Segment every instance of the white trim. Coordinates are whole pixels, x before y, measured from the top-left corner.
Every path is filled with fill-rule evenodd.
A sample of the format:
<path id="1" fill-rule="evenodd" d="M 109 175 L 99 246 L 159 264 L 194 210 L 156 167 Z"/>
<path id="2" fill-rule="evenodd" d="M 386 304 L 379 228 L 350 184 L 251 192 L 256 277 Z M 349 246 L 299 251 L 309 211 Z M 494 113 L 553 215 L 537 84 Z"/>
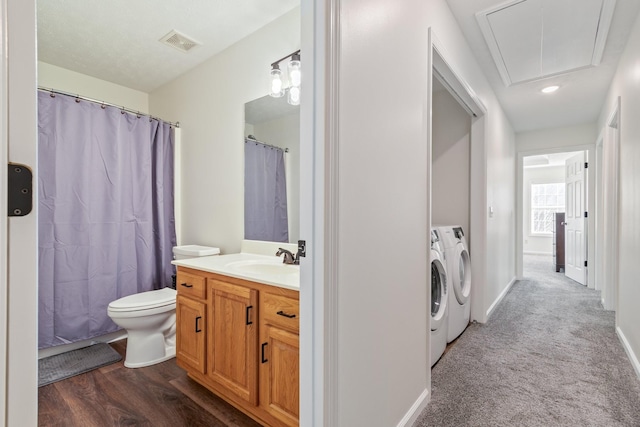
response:
<path id="1" fill-rule="evenodd" d="M 331 175 L 328 168 L 333 167 L 331 154 L 325 152 L 327 143 L 330 149 L 337 139 L 337 94 L 339 42 L 338 36 L 339 0 L 301 0 L 301 48 L 305 53 L 306 60 L 302 61 L 303 75 L 307 84 L 302 85 L 300 112 L 301 123 L 300 156 L 300 238 L 307 241 L 307 257 L 301 260 L 300 273 L 300 310 L 308 314 L 300 320 L 300 425 L 314 427 L 337 425 L 338 407 L 337 342 L 337 284 L 336 280 L 337 264 L 330 262 L 337 257 L 337 252 L 326 251 L 325 247 L 337 246 L 336 238 L 331 232 L 331 224 L 328 220 L 332 212 L 325 205 L 337 202 L 337 194 L 331 193 L 325 188 L 331 184 L 327 180 Z M 329 254 L 335 258 L 325 259 Z"/>
<path id="2" fill-rule="evenodd" d="M 8 228 L 6 212 L 7 212 L 7 181 L 2 178 L 0 189 L 0 305 L 0 395 L 0 425 L 6 425 L 6 411 L 8 386 L 7 379 L 7 287 L 8 272 L 7 268 L 8 248 L 7 232 Z M 6 49 L 7 43 L 7 0 L 0 0 L 0 7 L 0 165 L 2 165 L 2 173 L 6 173 L 4 168 L 7 163 L 8 149 L 8 141 L 7 134 L 8 130 L 7 81 L 7 65 L 6 61 L 7 55 Z"/>
<path id="3" fill-rule="evenodd" d="M 489 319 L 495 309 L 504 298 L 516 281 L 516 277 L 513 277 L 509 283 L 501 293 L 491 305 L 487 311 L 486 316 L 487 320 Z"/>
<path id="4" fill-rule="evenodd" d="M 594 258 L 593 267 L 591 270 L 591 275 L 594 279 L 594 289 L 598 290 L 602 290 L 603 286 L 603 257 L 600 253 L 604 250 L 604 245 L 602 236 L 603 230 L 603 200 L 602 193 L 603 189 L 602 182 L 602 167 L 603 153 L 604 127 L 600 132 L 596 141 L 595 153 L 593 162 L 595 165 L 595 173 L 590 173 L 588 177 L 592 177 L 595 183 L 594 211 L 593 221 L 594 223 Z M 587 261 L 591 264 L 591 259 Z"/>
<path id="5" fill-rule="evenodd" d="M 445 51 L 443 46 L 432 32 L 432 57 L 431 59 L 433 75 L 447 88 L 450 93 L 469 115 L 476 117 L 484 116 L 487 110 L 483 103 L 468 83 L 463 79 L 459 75 L 450 65 L 446 59 L 448 56 Z"/>
<path id="6" fill-rule="evenodd" d="M 423 136 L 427 143 L 427 155 L 425 160 L 427 167 L 427 182 L 425 183 L 426 199 L 427 203 L 426 210 L 426 227 L 430 232 L 432 225 L 432 168 L 432 148 L 433 144 L 432 137 L 432 116 L 433 94 L 434 63 L 433 60 L 433 45 L 435 36 L 431 28 L 429 28 L 427 34 L 429 49 L 427 53 L 427 91 L 423 100 L 425 107 L 425 117 L 422 118 L 426 125 L 423 128 Z M 429 334 L 426 341 L 427 347 L 425 351 L 429 360 L 425 361 L 427 366 L 431 367 L 431 342 L 432 334 Z M 424 313 L 426 318 L 425 323 L 429 332 L 431 328 L 431 319 L 430 312 L 427 308 Z M 427 369 L 426 386 L 427 391 L 431 391 L 431 369 Z M 431 293 L 426 291 L 427 297 L 427 301 L 425 301 L 425 307 L 431 307 Z M 430 262 L 427 268 L 426 277 L 430 277 Z M 431 239 L 426 239 L 429 243 Z"/>
<path id="7" fill-rule="evenodd" d="M 635 371 L 640 380 L 640 362 L 638 358 L 634 352 L 631 346 L 626 337 L 619 326 L 616 328 L 616 332 L 619 338 L 622 343 L 624 348 Z"/>
<path id="8" fill-rule="evenodd" d="M 318 179 L 323 178 L 324 192 L 316 195 L 327 201 L 324 207 L 325 258 L 324 271 L 324 313 L 325 319 L 324 328 L 316 332 L 326 334 L 324 352 L 325 386 L 324 390 L 325 410 L 325 425 L 339 425 L 339 369 L 339 310 L 338 273 L 340 255 L 339 248 L 339 179 L 339 119 L 340 115 L 339 102 L 339 78 L 341 46 L 340 0 L 329 0 L 330 14 L 328 20 L 329 28 L 327 54 L 327 71 L 325 93 L 328 113 L 324 117 L 326 147 L 322 144 L 317 144 L 317 156 L 326 155 L 324 169 L 318 172 Z M 319 211 L 316 218 L 322 218 Z"/>
<path id="9" fill-rule="evenodd" d="M 33 208 L 30 214 L 22 217 L 16 217 L 8 219 L 8 279 L 7 322 L 8 326 L 7 347 L 7 387 L 6 426 L 28 426 L 37 425 L 38 409 L 37 341 L 38 333 L 37 317 L 38 301 L 37 291 L 38 275 L 37 222 L 38 208 L 37 175 L 37 113 L 36 0 L 7 0 L 8 76 L 8 127 L 9 161 L 29 165 L 33 175 Z"/>
<path id="10" fill-rule="evenodd" d="M 412 426 L 417 420 L 421 413 L 427 406 L 429 402 L 430 398 L 429 391 L 428 389 L 424 389 L 418 398 L 397 425 L 399 427 Z"/>
<path id="11" fill-rule="evenodd" d="M 606 44 L 609 31 L 615 10 L 616 0 L 604 0 L 600 14 L 597 35 L 594 45 L 594 49 L 591 64 L 595 66 L 600 64 Z"/>
<path id="12" fill-rule="evenodd" d="M 604 128 L 603 155 L 603 172 L 602 176 L 603 186 L 604 207 L 603 212 L 604 252 L 605 256 L 603 272 L 604 285 L 602 292 L 605 309 L 616 311 L 616 325 L 618 321 L 618 276 L 619 235 L 620 231 L 618 219 L 620 198 L 619 192 L 620 148 L 620 131 L 621 97 L 617 97 L 610 111 Z M 607 195 L 611 198 L 606 199 Z"/>

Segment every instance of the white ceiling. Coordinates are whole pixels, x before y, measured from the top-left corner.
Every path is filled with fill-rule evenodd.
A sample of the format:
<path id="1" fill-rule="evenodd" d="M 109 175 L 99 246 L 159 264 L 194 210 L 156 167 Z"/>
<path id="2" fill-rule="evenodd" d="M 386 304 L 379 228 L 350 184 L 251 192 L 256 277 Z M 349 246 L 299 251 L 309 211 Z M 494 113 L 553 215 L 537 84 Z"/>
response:
<path id="1" fill-rule="evenodd" d="M 640 10 L 640 0 L 617 0 L 612 21 L 601 62 L 597 66 L 579 70 L 540 80 L 518 84 L 507 87 L 502 80 L 476 18 L 476 13 L 504 4 L 504 0 L 447 0 L 447 1 L 480 65 L 488 79 L 516 132 L 572 125 L 596 121 L 602 108 L 605 97 L 632 26 Z M 552 94 L 544 94 L 539 91 L 548 85 L 559 85 L 560 89 Z M 518 36 L 516 27 L 511 35 L 514 39 Z M 567 27 L 571 26 L 570 19 L 564 18 Z M 553 2 L 567 2 L 573 0 L 553 0 Z M 580 32 L 567 34 L 573 38 Z M 557 27 L 561 28 L 563 23 L 556 23 Z M 569 40 L 569 45 L 577 40 Z M 540 59 L 534 57 L 532 61 Z"/>
<path id="2" fill-rule="evenodd" d="M 299 5 L 299 0 L 177 0 L 165 1 L 143 0 L 111 0 L 105 1 L 89 0 L 37 0 L 38 60 L 148 93 L 179 76 Z M 158 41 L 173 29 L 201 44 L 184 53 Z"/>
<path id="3" fill-rule="evenodd" d="M 120 0 L 98 1 L 76 0 L 38 0 L 38 52 L 39 60 L 145 92 L 149 92 L 182 74 L 300 4 L 298 0 L 176 0 L 159 2 L 152 0 Z M 640 0 L 618 0 L 601 63 L 597 66 L 542 80 L 507 87 L 503 84 L 475 16 L 478 12 L 503 4 L 504 0 L 447 0 L 470 45 L 512 124 L 516 132 L 590 122 L 596 120 L 631 27 L 640 9 Z M 158 41 L 171 30 L 176 30 L 202 44 L 185 53 L 163 44 Z M 540 89 L 551 84 L 559 84 L 561 89 L 551 95 L 541 94 Z M 570 0 L 551 0 L 565 2 Z"/>

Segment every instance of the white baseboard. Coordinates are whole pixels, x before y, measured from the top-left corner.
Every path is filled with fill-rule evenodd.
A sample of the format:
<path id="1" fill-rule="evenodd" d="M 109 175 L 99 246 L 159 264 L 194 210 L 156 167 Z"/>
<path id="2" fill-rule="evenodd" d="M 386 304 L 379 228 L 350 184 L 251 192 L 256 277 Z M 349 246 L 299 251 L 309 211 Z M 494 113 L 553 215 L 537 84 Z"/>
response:
<path id="1" fill-rule="evenodd" d="M 491 305 L 487 311 L 486 316 L 487 322 L 495 309 L 509 291 L 513 285 L 516 281 L 516 277 L 514 276 L 505 288 L 497 298 Z"/>
<path id="2" fill-rule="evenodd" d="M 523 251 L 523 254 L 528 255 L 539 255 L 552 256 L 553 254 L 553 252 L 548 252 L 530 251 Z"/>
<path id="3" fill-rule="evenodd" d="M 616 327 L 616 331 L 618 336 L 622 343 L 624 348 L 637 375 L 640 379 L 640 362 L 634 352 L 625 336 L 620 327 Z"/>
<path id="4" fill-rule="evenodd" d="M 426 388 L 414 403 L 409 410 L 397 425 L 397 427 L 409 427 L 413 425 L 421 413 L 426 407 L 429 401 L 429 392 Z"/>

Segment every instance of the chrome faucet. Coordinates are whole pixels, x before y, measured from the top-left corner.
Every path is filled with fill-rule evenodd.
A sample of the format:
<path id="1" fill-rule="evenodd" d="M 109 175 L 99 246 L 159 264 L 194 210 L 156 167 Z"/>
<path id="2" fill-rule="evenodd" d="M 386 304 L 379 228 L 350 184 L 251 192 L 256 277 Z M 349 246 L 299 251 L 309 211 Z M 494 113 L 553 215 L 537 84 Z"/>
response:
<path id="1" fill-rule="evenodd" d="M 279 248 L 275 255 L 278 256 L 284 254 L 283 263 L 288 264 L 300 265 L 299 264 L 299 258 L 291 252 L 285 249 L 281 248 Z"/>

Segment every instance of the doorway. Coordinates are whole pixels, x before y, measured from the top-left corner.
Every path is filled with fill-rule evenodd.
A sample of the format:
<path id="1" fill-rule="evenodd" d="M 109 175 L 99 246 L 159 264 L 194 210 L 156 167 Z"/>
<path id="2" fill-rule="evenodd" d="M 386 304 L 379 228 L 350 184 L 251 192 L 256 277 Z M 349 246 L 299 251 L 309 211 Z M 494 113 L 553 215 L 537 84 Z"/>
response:
<path id="1" fill-rule="evenodd" d="M 518 192 L 517 203 L 516 270 L 518 279 L 525 278 L 524 257 L 547 257 L 546 261 L 549 269 L 557 270 L 554 261 L 554 243 L 555 211 L 565 212 L 566 197 L 567 166 L 565 161 L 578 153 L 582 153 L 585 159 L 581 167 L 587 166 L 582 199 L 584 206 L 579 208 L 584 222 L 584 246 L 578 252 L 584 251 L 585 255 L 578 261 L 572 260 L 573 264 L 580 262 L 585 275 L 583 285 L 594 289 L 595 281 L 593 270 L 595 251 L 594 238 L 588 236 L 595 236 L 595 161 L 588 167 L 589 159 L 595 159 L 595 145 L 576 145 L 534 150 L 517 153 Z M 553 202 L 553 206 L 532 206 L 532 203 L 545 201 Z M 566 253 L 565 263 L 561 268 L 566 273 Z M 565 201 L 557 204 L 558 198 Z M 572 208 L 572 215 L 577 211 Z M 532 185 L 537 187 L 532 190 Z M 535 196 L 536 200 L 531 199 Z"/>
<path id="2" fill-rule="evenodd" d="M 618 265 L 618 249 L 619 233 L 618 222 L 620 142 L 619 128 L 621 99 L 618 97 L 615 104 L 612 108 L 604 127 L 597 141 L 596 156 L 596 161 L 598 165 L 597 186 L 597 201 L 595 210 L 596 234 L 596 246 L 597 256 L 595 265 L 596 269 L 596 279 L 595 288 L 602 291 L 602 302 L 605 309 L 617 311 Z"/>
<path id="3" fill-rule="evenodd" d="M 523 184 L 522 188 L 523 218 L 522 222 L 523 254 L 526 261 L 523 266 L 523 276 L 528 276 L 527 266 L 537 269 L 541 268 L 563 274 L 583 285 L 587 284 L 584 263 L 587 259 L 587 236 L 583 226 L 587 219 L 583 218 L 585 195 L 586 168 L 584 169 L 586 154 L 583 150 L 527 156 L 523 158 Z"/>

